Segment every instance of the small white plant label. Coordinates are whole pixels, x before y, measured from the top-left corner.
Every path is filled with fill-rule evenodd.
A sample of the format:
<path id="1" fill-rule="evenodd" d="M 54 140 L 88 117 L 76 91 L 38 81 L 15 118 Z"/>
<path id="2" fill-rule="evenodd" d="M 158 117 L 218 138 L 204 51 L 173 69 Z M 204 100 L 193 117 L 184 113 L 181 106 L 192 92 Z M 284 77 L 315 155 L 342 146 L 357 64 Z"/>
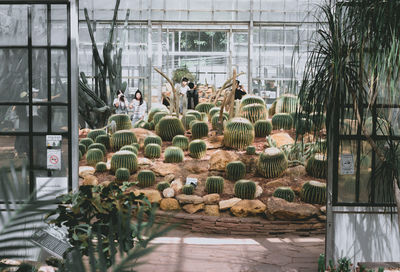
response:
<path id="1" fill-rule="evenodd" d="M 354 166 L 354 161 L 353 154 L 341 154 L 340 165 L 340 174 L 343 175 L 352 175 L 355 173 Z"/>
<path id="2" fill-rule="evenodd" d="M 196 178 L 187 177 L 186 180 L 185 186 L 186 185 L 194 185 L 196 187 L 198 183 L 198 179 Z"/>

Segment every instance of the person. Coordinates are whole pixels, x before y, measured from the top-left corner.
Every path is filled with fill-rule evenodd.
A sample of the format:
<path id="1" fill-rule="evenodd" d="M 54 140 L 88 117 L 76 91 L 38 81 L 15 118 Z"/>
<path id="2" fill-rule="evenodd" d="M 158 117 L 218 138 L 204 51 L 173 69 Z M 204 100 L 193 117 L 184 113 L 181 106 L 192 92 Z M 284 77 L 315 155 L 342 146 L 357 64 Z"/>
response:
<path id="1" fill-rule="evenodd" d="M 188 80 L 189 82 L 188 78 L 184 77 L 183 77 L 181 81 L 181 83 L 179 93 L 182 98 L 180 104 L 180 112 L 183 112 L 183 107 L 184 107 L 188 106 L 184 104 L 186 104 L 186 96 L 188 89 L 189 91 Z"/>
<path id="2" fill-rule="evenodd" d="M 190 82 L 188 85 L 189 89 L 187 92 L 187 109 L 195 109 L 195 108 L 198 103 L 199 97 L 198 92 L 194 83 Z"/>
<path id="3" fill-rule="evenodd" d="M 235 95 L 234 99 L 237 100 L 241 100 L 244 95 L 246 95 L 246 91 L 244 89 L 242 85 L 240 85 L 240 81 L 238 80 L 236 80 L 236 85 L 237 87 L 235 91 Z"/>
<path id="4" fill-rule="evenodd" d="M 129 103 L 122 90 L 118 90 L 117 93 L 117 98 L 114 99 L 113 104 L 116 108 L 116 113 L 119 114 L 127 114 L 128 112 L 128 107 Z"/>
<path id="5" fill-rule="evenodd" d="M 133 115 L 131 116 L 132 124 L 133 126 L 137 121 L 142 120 L 145 118 L 147 109 L 147 105 L 143 98 L 141 91 L 138 89 L 135 94 L 135 96 L 134 98 L 131 102 L 129 106 L 133 111 Z"/>
<path id="6" fill-rule="evenodd" d="M 169 91 L 165 91 L 165 93 L 163 90 L 162 95 L 162 104 L 166 106 L 168 109 L 170 105 L 170 93 Z"/>

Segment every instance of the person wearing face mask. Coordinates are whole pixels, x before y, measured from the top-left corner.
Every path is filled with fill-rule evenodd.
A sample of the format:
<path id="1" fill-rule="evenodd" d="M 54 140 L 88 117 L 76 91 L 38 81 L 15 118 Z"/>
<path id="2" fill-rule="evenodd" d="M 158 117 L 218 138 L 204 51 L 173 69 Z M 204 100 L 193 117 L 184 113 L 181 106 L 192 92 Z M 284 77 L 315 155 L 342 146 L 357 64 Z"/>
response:
<path id="1" fill-rule="evenodd" d="M 120 90 L 118 90 L 117 93 L 117 98 L 114 99 L 113 104 L 115 106 L 117 115 L 118 114 L 126 114 L 128 113 L 128 109 L 129 103 L 123 92 Z"/>
<path id="2" fill-rule="evenodd" d="M 147 105 L 143 98 L 142 94 L 140 90 L 137 90 L 135 94 L 134 98 L 131 102 L 129 106 L 129 107 L 133 112 L 132 117 L 131 115 L 132 125 L 134 125 L 137 121 L 142 120 L 145 118 L 147 109 Z"/>

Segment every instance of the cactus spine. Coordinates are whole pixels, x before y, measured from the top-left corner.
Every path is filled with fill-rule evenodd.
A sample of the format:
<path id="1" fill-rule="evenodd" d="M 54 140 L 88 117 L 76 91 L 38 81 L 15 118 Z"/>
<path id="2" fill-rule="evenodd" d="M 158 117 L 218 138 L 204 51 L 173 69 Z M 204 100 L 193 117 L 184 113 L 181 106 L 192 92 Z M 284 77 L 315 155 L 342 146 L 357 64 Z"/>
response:
<path id="1" fill-rule="evenodd" d="M 259 120 L 265 120 L 267 117 L 267 110 L 265 106 L 266 105 L 254 103 L 256 104 L 250 104 L 242 107 L 241 110 L 241 116 L 249 120 L 250 122 L 254 123 Z"/>
<path id="2" fill-rule="evenodd" d="M 162 145 L 162 139 L 158 136 L 147 136 L 144 141 L 144 146 L 146 146 L 146 145 L 151 143 L 160 145 L 161 147 Z"/>
<path id="3" fill-rule="evenodd" d="M 126 145 L 131 145 L 132 143 L 136 143 L 137 141 L 135 134 L 131 131 L 127 130 L 121 130 L 114 133 L 111 138 L 111 146 L 113 151 L 117 151 L 118 150 L 122 147 Z"/>
<path id="4" fill-rule="evenodd" d="M 163 192 L 165 189 L 170 187 L 170 184 L 167 182 L 159 182 L 156 187 L 157 190 L 161 192 Z"/>
<path id="5" fill-rule="evenodd" d="M 307 161 L 306 170 L 309 175 L 316 178 L 326 178 L 327 172 L 327 160 L 325 155 L 321 153 L 316 153 Z"/>
<path id="6" fill-rule="evenodd" d="M 106 152 L 106 147 L 102 144 L 98 143 L 94 143 L 90 145 L 89 144 L 88 150 L 95 148 L 102 150 L 104 156 L 106 155 L 107 151 Z"/>
<path id="7" fill-rule="evenodd" d="M 94 143 L 92 139 L 88 138 L 84 138 L 82 139 L 81 139 L 79 143 L 85 145 L 86 147 L 86 148 L 90 147 L 88 146 Z"/>
<path id="8" fill-rule="evenodd" d="M 256 153 L 256 148 L 253 146 L 248 146 L 246 149 L 246 154 L 249 155 L 255 155 Z"/>
<path id="9" fill-rule="evenodd" d="M 272 118 L 272 122 L 273 128 L 274 130 L 283 129 L 288 130 L 292 128 L 293 124 L 293 120 L 292 116 L 288 113 L 276 113 Z"/>
<path id="10" fill-rule="evenodd" d="M 116 124 L 116 130 L 128 130 L 132 128 L 132 126 L 131 121 L 129 116 L 125 114 L 113 114 L 115 115 L 111 115 L 108 120 L 108 125 L 110 125 L 113 120 Z"/>
<path id="11" fill-rule="evenodd" d="M 106 131 L 102 129 L 93 129 L 95 130 L 91 130 L 87 135 L 87 137 L 93 139 L 91 140 L 95 141 L 96 137 L 100 135 L 107 135 Z"/>
<path id="12" fill-rule="evenodd" d="M 95 168 L 96 172 L 102 173 L 100 172 L 106 172 L 107 170 L 107 166 L 105 162 L 99 162 L 95 165 L 97 166 Z"/>
<path id="13" fill-rule="evenodd" d="M 96 143 L 100 143 L 104 145 L 107 148 L 105 149 L 109 149 L 110 147 L 110 137 L 107 135 L 100 135 L 96 137 L 95 141 Z"/>

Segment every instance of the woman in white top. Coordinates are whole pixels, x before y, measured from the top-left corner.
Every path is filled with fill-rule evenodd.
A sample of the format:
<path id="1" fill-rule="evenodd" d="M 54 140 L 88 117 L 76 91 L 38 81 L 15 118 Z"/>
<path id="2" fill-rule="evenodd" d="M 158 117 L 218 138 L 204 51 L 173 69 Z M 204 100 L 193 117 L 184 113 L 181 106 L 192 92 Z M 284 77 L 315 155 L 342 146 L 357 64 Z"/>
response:
<path id="1" fill-rule="evenodd" d="M 131 110 L 132 108 L 133 114 L 131 118 L 132 122 L 132 125 L 134 125 L 137 121 L 142 120 L 145 118 L 147 109 L 147 105 L 143 98 L 142 94 L 140 90 L 137 90 L 135 94 L 135 97 L 131 102 L 129 106 Z"/>
<path id="2" fill-rule="evenodd" d="M 119 114 L 127 114 L 128 112 L 128 107 L 129 103 L 124 94 L 121 90 L 118 90 L 117 93 L 117 98 L 114 99 L 113 104 L 116 108 L 116 113 Z"/>

